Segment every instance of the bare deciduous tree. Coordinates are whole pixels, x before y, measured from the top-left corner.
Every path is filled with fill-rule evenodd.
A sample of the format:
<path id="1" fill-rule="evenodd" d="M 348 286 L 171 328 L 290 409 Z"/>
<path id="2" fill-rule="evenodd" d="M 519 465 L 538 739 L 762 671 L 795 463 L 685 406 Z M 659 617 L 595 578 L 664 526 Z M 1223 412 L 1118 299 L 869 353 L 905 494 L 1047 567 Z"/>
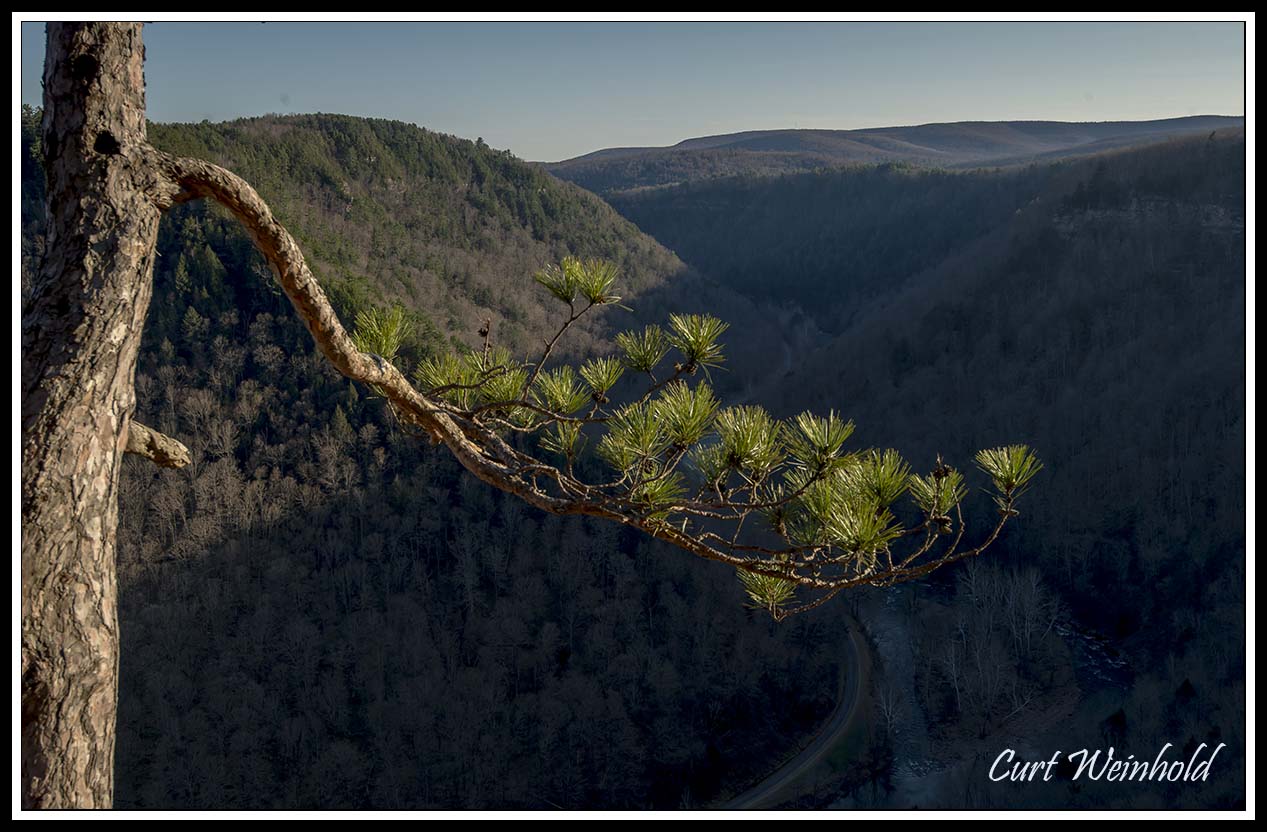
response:
<path id="1" fill-rule="evenodd" d="M 885 736 L 891 738 L 894 734 L 895 728 L 901 719 L 904 708 L 902 693 L 886 680 L 876 693 L 876 703 L 880 716 Z"/>

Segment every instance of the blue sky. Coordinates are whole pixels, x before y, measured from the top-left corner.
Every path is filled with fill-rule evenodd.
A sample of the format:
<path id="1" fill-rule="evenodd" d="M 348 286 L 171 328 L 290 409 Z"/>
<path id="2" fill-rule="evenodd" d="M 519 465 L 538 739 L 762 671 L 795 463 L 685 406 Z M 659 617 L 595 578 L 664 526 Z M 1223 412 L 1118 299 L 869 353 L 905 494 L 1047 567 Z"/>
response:
<path id="1" fill-rule="evenodd" d="M 394 118 L 506 148 L 525 159 L 552 161 L 611 146 L 671 144 L 689 137 L 746 130 L 789 127 L 841 129 L 964 120 L 1046 119 L 1085 121 L 1244 113 L 1244 28 L 1242 23 L 332 23 L 159 23 L 145 27 L 149 117 L 155 121 L 215 121 L 272 112 L 331 112 Z M 21 101 L 38 105 L 43 54 L 43 24 L 22 23 Z"/>

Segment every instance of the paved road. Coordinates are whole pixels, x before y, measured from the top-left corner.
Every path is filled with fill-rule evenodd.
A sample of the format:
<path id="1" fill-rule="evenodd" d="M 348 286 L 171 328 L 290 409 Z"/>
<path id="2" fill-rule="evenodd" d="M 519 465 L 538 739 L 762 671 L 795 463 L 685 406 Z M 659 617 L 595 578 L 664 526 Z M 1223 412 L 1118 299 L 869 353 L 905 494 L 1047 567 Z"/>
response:
<path id="1" fill-rule="evenodd" d="M 860 637 L 855 626 L 850 626 L 846 654 L 842 658 L 838 683 L 838 704 L 829 721 L 800 753 L 759 783 L 722 806 L 723 810 L 747 810 L 759 808 L 785 786 L 819 762 L 834 746 L 850 726 L 859 702 L 862 685 L 859 656 L 865 646 L 859 644 Z"/>

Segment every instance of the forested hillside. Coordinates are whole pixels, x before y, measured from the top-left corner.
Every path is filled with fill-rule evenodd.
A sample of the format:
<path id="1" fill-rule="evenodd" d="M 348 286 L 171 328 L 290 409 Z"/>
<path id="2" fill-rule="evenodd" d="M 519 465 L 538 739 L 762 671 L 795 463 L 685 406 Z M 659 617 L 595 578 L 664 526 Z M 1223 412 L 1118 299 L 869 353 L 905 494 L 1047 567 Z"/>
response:
<path id="1" fill-rule="evenodd" d="M 683 270 L 682 264 L 601 202 L 520 162 L 509 154 L 398 122 L 323 115 L 248 119 L 224 124 L 152 125 L 151 139 L 157 147 L 176 154 L 208 159 L 238 172 L 255 186 L 284 221 L 294 226 L 315 271 L 344 315 L 368 303 L 402 302 L 414 313 L 423 339 L 459 336 L 474 342 L 472 325 L 490 316 L 499 342 L 519 349 L 546 326 L 544 300 L 530 279 L 535 270 L 566 255 L 612 258 L 621 268 L 623 288 L 634 297 L 661 285 Z M 181 228 L 182 236 L 189 242 L 190 228 Z"/>
<path id="2" fill-rule="evenodd" d="M 1082 200 L 1116 199 L 1111 173 L 1120 160 L 1135 158 L 1129 151 L 1119 151 L 1080 161 L 983 171 L 962 171 L 894 164 L 782 176 L 737 176 L 609 196 L 612 206 L 693 266 L 755 301 L 791 303 L 811 314 L 820 328 L 837 333 L 864 310 L 858 299 L 889 293 L 912 277 L 960 256 L 981 238 L 999 234 L 1022 208 L 1061 198 L 1082 182 Z M 1185 177 L 1183 184 L 1203 187 L 1202 171 L 1164 168 L 1154 173 L 1159 177 Z M 1243 130 L 1215 132 L 1216 140 L 1243 141 Z M 1161 162 L 1169 165 L 1169 153 L 1159 150 Z"/>
<path id="3" fill-rule="evenodd" d="M 845 170 L 777 177 L 733 177 L 611 197 L 611 203 L 636 224 L 687 261 L 753 299 L 790 301 L 808 312 L 820 328 L 836 333 L 861 311 L 858 299 L 889 292 L 912 276 L 937 265 L 973 241 L 1009 221 L 1013 214 L 1036 197 L 1055 174 L 1048 165 L 999 174 L 962 173 L 896 163 Z"/>
<path id="4" fill-rule="evenodd" d="M 116 805 L 120 808 L 418 808 L 681 807 L 726 794 L 764 773 L 831 709 L 837 659 L 812 632 L 842 625 L 835 615 L 780 628 L 745 611 L 735 576 L 605 525 L 544 517 L 465 475 L 448 455 L 399 430 L 372 391 L 350 385 L 322 359 L 241 230 L 220 212 L 197 202 L 172 211 L 160 230 L 154 295 L 136 381 L 138 419 L 187 443 L 194 461 L 176 473 L 128 457 L 121 485 L 119 541 L 122 647 Z M 324 115 L 196 125 L 151 125 L 151 139 L 162 149 L 223 162 L 253 182 L 301 241 L 345 321 L 362 309 L 399 301 L 410 313 L 417 335 L 402 352 L 406 364 L 453 340 L 474 346 L 482 319 L 491 318 L 496 342 L 533 350 L 547 330 L 541 291 L 530 275 L 566 253 L 617 261 L 632 320 L 658 320 L 668 308 L 710 309 L 709 285 L 593 196 L 487 147 L 396 123 Z M 26 265 L 41 251 L 38 168 L 23 156 Z M 569 343 L 578 353 L 600 349 L 607 324 L 600 320 Z M 35 149 L 36 113 L 25 113 L 24 154 Z"/>
<path id="5" fill-rule="evenodd" d="M 942 764 L 999 748 L 998 738 L 1020 735 L 1044 749 L 1045 730 L 1025 692 L 1050 689 L 1050 669 L 1015 641 L 1017 586 L 1004 588 L 1013 567 L 1054 593 L 1072 620 L 1099 630 L 1135 671 L 1133 683 L 1100 691 L 1087 682 L 1073 722 L 1063 721 L 1051 742 L 1113 744 L 1150 757 L 1168 741 L 1190 754 L 1200 741 L 1233 748 L 1208 783 L 1179 790 L 1047 787 L 1044 805 L 1209 806 L 1234 804 L 1244 776 L 1245 364 L 1245 148 L 1243 131 L 1219 131 L 1211 136 L 1014 171 L 957 173 L 894 166 L 778 178 L 737 178 L 657 190 L 612 200 L 628 216 L 696 267 L 757 298 L 794 298 L 832 337 L 816 349 L 800 349 L 790 371 L 757 395 L 786 413 L 836 407 L 859 420 L 858 440 L 867 445 L 903 447 L 912 459 L 961 458 L 967 450 L 1021 436 L 1048 464 L 1018 528 L 991 557 L 986 586 L 916 594 L 911 620 L 917 701 Z M 944 786 L 943 805 L 1015 806 L 1015 788 L 986 789 L 983 766 Z M 980 518 L 992 509 L 983 499 L 973 513 Z"/>
<path id="6" fill-rule="evenodd" d="M 1097 569 L 1119 570 L 1119 581 L 1150 589 L 1137 598 L 1146 610 L 1086 606 L 1125 634 L 1133 630 L 1158 601 L 1158 564 L 1130 562 L 1161 546 L 1168 562 L 1163 572 L 1181 593 L 1190 593 L 1243 562 L 1243 480 L 1245 329 L 1243 140 L 1204 140 L 1126 153 L 1052 172 L 1049 186 L 992 233 L 967 242 L 890 293 L 869 292 L 840 335 L 776 384 L 790 407 L 848 404 L 861 420 L 859 430 L 881 443 L 904 441 L 950 452 L 989 441 L 991 434 L 1023 435 L 1050 450 L 1052 462 L 1041 505 L 1030 507 L 1027 536 L 1061 537 L 1074 561 L 1063 569 L 1072 586 L 1090 598 L 1110 586 Z M 1069 532 L 1116 535 L 1127 557 L 1095 557 L 1096 545 L 1070 546 Z"/>

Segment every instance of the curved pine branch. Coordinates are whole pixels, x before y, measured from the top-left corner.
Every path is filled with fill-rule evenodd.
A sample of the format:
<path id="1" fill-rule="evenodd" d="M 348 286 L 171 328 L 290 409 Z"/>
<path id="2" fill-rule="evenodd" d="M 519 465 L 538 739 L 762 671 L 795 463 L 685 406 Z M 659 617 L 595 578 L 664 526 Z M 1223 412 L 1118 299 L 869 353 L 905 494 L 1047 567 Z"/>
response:
<path id="1" fill-rule="evenodd" d="M 670 523 L 649 515 L 624 495 L 613 494 L 600 486 L 589 485 L 512 447 L 474 414 L 458 413 L 438 399 L 418 390 L 388 359 L 358 349 L 308 266 L 297 242 L 251 185 L 233 173 L 207 161 L 175 157 L 147 147 L 142 154 L 161 175 L 153 196 L 160 208 L 202 197 L 221 204 L 245 227 L 313 338 L 319 350 L 343 376 L 376 388 L 403 423 L 422 429 L 435 443 L 443 443 L 463 466 L 481 480 L 549 513 L 593 516 L 630 526 L 693 554 L 757 575 L 790 581 L 800 587 L 827 593 L 815 601 L 778 610 L 777 618 L 814 608 L 843 589 L 865 585 L 884 586 L 920 577 L 939 567 L 978 554 L 994 541 L 1011 515 L 1004 514 L 985 541 L 974 549 L 958 552 L 958 536 L 948 550 L 932 560 L 917 562 L 930 548 L 926 545 L 903 561 L 825 576 L 820 568 L 827 558 L 814 563 L 811 556 L 778 563 L 752 553 L 761 549 L 728 544 L 714 533 L 689 531 L 689 522 Z M 713 516 L 704 507 L 688 503 L 673 506 L 672 511 L 704 517 Z M 555 483 L 555 494 L 547 490 L 538 478 Z M 755 500 L 742 515 L 767 505 Z"/>

